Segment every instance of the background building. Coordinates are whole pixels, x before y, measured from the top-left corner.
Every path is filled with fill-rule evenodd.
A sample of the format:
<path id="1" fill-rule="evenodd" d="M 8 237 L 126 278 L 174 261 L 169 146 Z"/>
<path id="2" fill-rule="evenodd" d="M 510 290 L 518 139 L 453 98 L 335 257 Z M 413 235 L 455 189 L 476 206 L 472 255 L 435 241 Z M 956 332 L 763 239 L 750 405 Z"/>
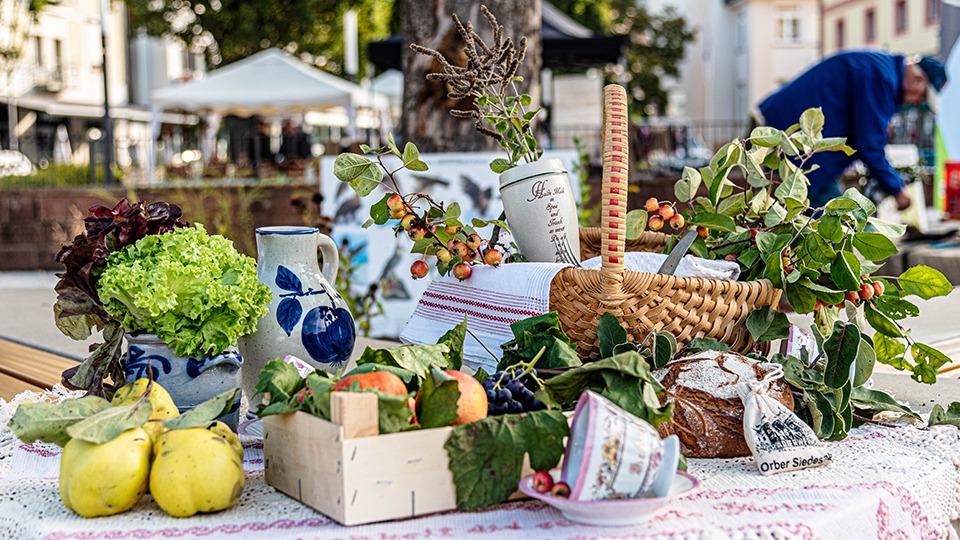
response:
<path id="1" fill-rule="evenodd" d="M 822 12 L 824 38 L 822 50 L 824 57 L 842 49 L 870 47 L 910 54 L 937 54 L 940 49 L 940 25 L 943 0 L 823 0 Z"/>

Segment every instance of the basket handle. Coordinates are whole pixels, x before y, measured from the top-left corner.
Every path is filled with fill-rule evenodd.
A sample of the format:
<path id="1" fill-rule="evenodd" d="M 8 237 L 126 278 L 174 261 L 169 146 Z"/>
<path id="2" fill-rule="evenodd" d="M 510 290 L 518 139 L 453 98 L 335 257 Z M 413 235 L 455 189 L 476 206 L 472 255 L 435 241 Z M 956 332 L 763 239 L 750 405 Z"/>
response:
<path id="1" fill-rule="evenodd" d="M 603 108 L 601 216 L 601 285 L 604 293 L 614 295 L 623 291 L 621 286 L 624 276 L 624 260 L 628 188 L 629 152 L 628 144 L 629 134 L 626 91 L 622 86 L 611 84 L 604 87 Z"/>

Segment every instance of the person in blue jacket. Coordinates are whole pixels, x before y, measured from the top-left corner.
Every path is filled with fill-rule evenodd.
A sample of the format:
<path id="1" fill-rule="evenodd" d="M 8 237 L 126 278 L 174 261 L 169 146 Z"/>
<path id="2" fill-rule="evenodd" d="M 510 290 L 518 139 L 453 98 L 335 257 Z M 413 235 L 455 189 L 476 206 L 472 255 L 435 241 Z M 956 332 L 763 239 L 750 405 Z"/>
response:
<path id="1" fill-rule="evenodd" d="M 817 154 L 804 166 L 819 165 L 818 170 L 808 173 L 810 205 L 815 208 L 842 194 L 839 178 L 846 168 L 856 160 L 862 161 L 885 192 L 895 197 L 899 209 L 906 209 L 910 204 L 910 199 L 903 190 L 903 182 L 887 160 L 884 151 L 888 138 L 887 125 L 902 105 L 918 105 L 925 100 L 928 82 L 938 93 L 947 82 L 943 64 L 934 58 L 926 57 L 913 62 L 902 56 L 876 50 L 856 50 L 837 53 L 821 61 L 760 103 L 758 122 L 782 130 L 797 122 L 804 110 L 820 106 L 824 115 L 823 137 L 844 137 L 856 153 L 849 157 L 844 152 L 823 152 Z"/>

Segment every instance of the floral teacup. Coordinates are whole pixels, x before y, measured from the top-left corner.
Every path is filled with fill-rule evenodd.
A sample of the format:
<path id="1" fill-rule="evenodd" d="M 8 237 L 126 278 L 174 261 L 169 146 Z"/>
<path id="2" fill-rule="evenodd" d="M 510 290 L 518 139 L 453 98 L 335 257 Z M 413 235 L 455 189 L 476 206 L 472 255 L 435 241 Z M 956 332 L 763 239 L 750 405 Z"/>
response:
<path id="1" fill-rule="evenodd" d="M 595 392 L 587 390 L 580 397 L 574 414 L 560 478 L 571 487 L 570 499 L 583 501 L 666 496 L 675 475 L 679 458 L 679 442 L 674 434 L 662 440 L 655 428 L 645 421 L 624 410 Z"/>

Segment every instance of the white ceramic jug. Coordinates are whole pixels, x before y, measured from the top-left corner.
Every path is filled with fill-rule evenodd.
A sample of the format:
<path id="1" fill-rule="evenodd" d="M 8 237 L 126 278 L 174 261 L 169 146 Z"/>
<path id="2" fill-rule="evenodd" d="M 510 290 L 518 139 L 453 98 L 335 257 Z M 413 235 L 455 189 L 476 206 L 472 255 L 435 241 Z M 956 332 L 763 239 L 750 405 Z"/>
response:
<path id="1" fill-rule="evenodd" d="M 338 251 L 332 239 L 312 227 L 279 226 L 257 228 L 256 233 L 258 255 L 257 264 L 259 281 L 271 288 L 273 294 L 269 311 L 259 322 L 257 332 L 240 338 L 239 345 L 244 360 L 242 369 L 243 390 L 247 397 L 250 409 L 255 412 L 261 400 L 253 396 L 260 372 L 269 361 L 289 355 L 299 357 L 319 369 L 334 371 L 347 367 L 356 339 L 356 330 L 354 319 L 342 297 L 333 287 L 339 266 Z M 317 248 L 323 254 L 323 271 L 318 267 Z"/>
<path id="2" fill-rule="evenodd" d="M 577 209 L 573 191 L 561 159 L 546 159 L 519 165 L 500 174 L 500 190 L 506 218 L 517 246 L 528 262 L 558 262 L 579 265 L 580 257 L 579 232 Z"/>

